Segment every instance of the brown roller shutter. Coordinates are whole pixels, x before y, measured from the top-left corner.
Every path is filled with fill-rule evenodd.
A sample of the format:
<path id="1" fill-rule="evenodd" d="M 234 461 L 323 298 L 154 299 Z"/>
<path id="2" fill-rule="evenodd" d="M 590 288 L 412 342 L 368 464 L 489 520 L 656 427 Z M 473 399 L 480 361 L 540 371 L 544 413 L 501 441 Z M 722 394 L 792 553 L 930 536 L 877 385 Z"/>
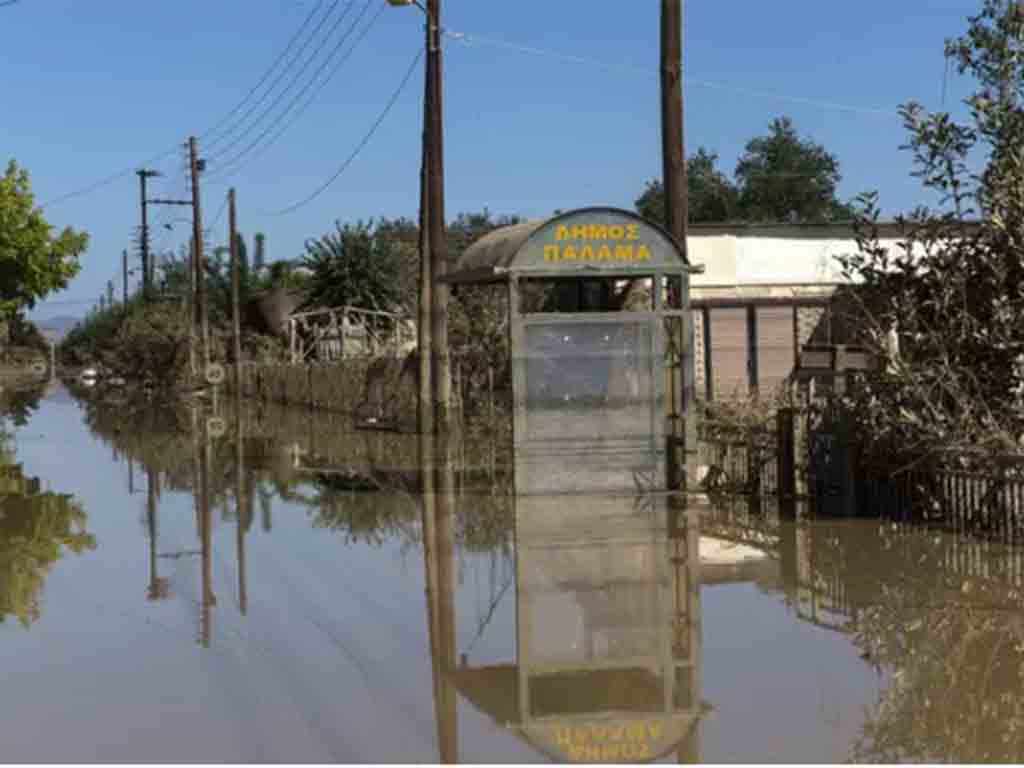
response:
<path id="1" fill-rule="evenodd" d="M 716 399 L 726 399 L 736 395 L 745 396 L 748 392 L 746 321 L 746 310 L 742 308 L 715 308 L 710 311 L 711 321 L 711 365 Z"/>
<path id="2" fill-rule="evenodd" d="M 771 395 L 790 375 L 795 364 L 794 343 L 793 307 L 759 307 L 757 311 L 757 329 L 759 390 L 762 395 Z"/>

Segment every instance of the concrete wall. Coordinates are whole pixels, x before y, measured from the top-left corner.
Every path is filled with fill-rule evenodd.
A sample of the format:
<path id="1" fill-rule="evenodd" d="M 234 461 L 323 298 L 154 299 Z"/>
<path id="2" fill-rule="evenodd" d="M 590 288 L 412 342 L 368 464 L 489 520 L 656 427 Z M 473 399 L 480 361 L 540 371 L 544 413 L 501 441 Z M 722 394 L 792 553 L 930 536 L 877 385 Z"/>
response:
<path id="1" fill-rule="evenodd" d="M 696 287 L 759 285 L 798 285 L 831 284 L 844 282 L 836 257 L 857 252 L 857 244 L 849 227 L 736 227 L 729 231 L 725 228 L 694 226 L 688 238 L 689 258 L 694 265 L 705 265 L 705 274 L 692 276 L 692 285 Z M 891 250 L 897 247 L 900 239 L 894 232 L 880 238 L 881 244 Z"/>

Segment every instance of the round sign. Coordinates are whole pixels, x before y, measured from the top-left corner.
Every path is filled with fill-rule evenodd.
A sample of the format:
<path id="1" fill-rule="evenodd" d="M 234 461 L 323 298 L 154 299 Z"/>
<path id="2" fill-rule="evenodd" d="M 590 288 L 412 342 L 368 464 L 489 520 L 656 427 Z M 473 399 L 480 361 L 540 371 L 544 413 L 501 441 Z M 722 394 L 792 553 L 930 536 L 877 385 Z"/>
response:
<path id="1" fill-rule="evenodd" d="M 37 375 L 44 375 L 47 371 L 48 366 L 43 361 L 37 361 L 31 364 L 31 368 L 32 372 Z"/>
<path id="2" fill-rule="evenodd" d="M 225 376 L 225 369 L 219 364 L 215 363 L 211 363 L 207 366 L 205 374 L 207 382 L 212 385 L 217 385 L 223 383 Z"/>
<path id="3" fill-rule="evenodd" d="M 224 419 L 220 417 L 210 417 L 207 421 L 207 433 L 212 438 L 219 438 L 225 436 L 227 429 L 227 425 Z"/>

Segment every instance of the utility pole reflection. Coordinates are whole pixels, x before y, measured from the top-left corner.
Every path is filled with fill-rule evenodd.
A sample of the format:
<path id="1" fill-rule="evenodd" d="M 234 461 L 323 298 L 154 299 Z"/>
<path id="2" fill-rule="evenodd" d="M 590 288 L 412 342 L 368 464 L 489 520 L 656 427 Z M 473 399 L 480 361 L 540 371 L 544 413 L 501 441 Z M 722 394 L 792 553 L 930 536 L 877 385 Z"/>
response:
<path id="1" fill-rule="evenodd" d="M 439 433 L 435 435 L 421 434 L 419 449 L 420 455 L 423 541 L 426 582 L 427 619 L 431 653 L 434 702 L 440 763 L 455 764 L 458 760 L 457 694 L 454 679 L 456 664 L 456 646 L 454 590 L 455 521 L 453 468 L 450 458 L 450 443 L 446 435 Z"/>

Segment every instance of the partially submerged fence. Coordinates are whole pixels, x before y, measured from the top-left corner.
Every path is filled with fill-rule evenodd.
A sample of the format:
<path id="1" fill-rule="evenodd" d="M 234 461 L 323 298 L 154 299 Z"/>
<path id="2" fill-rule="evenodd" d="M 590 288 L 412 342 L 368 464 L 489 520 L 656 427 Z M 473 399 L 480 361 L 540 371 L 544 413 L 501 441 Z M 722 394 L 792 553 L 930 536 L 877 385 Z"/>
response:
<path id="1" fill-rule="evenodd" d="M 858 448 L 842 414 L 833 407 L 808 406 L 800 409 L 782 408 L 762 424 L 744 427 L 710 422 L 703 424 L 698 463 L 705 468 L 701 482 L 706 489 L 720 493 L 777 496 L 784 516 L 795 514 L 795 500 L 810 500 L 815 514 L 826 516 L 882 518 L 896 521 L 938 524 L 948 528 L 1011 542 L 1024 542 L 1024 455 L 982 456 L 940 456 L 912 467 L 902 467 L 887 471 L 866 466 L 859 460 Z"/>

